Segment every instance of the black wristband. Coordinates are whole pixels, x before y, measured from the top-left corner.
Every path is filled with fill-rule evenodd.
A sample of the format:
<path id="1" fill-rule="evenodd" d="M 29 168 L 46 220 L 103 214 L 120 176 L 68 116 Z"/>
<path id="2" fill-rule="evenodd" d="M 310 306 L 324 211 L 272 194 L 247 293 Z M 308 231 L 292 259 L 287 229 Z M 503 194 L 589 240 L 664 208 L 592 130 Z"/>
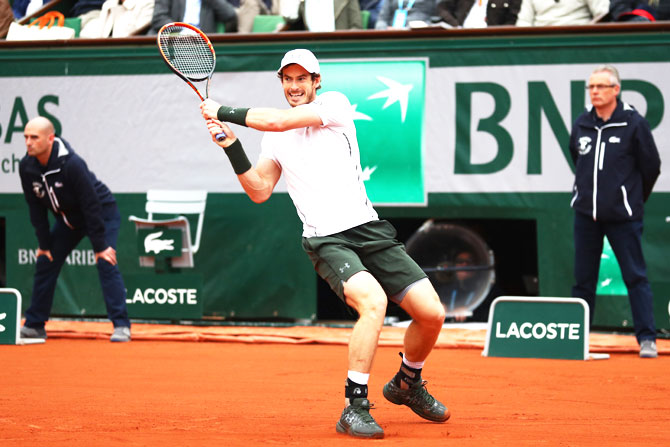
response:
<path id="1" fill-rule="evenodd" d="M 249 108 L 235 108 L 227 106 L 222 105 L 217 112 L 217 117 L 219 121 L 223 121 L 241 125 L 247 127 L 246 118 Z"/>
<path id="2" fill-rule="evenodd" d="M 239 139 L 238 139 L 225 149 L 224 150 L 229 159 L 234 171 L 238 176 L 246 172 L 253 167 L 248 159 L 246 154 Z"/>

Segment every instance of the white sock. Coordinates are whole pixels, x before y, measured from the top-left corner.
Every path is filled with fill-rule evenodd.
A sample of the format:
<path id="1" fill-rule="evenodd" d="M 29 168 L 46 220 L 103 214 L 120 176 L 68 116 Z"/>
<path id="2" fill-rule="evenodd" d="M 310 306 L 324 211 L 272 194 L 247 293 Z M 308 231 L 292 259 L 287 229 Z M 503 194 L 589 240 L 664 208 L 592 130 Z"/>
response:
<path id="1" fill-rule="evenodd" d="M 402 360 L 404 364 L 411 368 L 416 369 L 422 369 L 424 365 L 425 361 L 418 362 L 414 362 L 408 361 L 404 354 L 403 353 L 403 358 Z"/>
<path id="2" fill-rule="evenodd" d="M 369 378 L 370 374 L 368 373 L 363 373 L 355 371 L 349 370 L 347 376 L 351 381 L 361 385 L 367 385 L 368 383 Z"/>

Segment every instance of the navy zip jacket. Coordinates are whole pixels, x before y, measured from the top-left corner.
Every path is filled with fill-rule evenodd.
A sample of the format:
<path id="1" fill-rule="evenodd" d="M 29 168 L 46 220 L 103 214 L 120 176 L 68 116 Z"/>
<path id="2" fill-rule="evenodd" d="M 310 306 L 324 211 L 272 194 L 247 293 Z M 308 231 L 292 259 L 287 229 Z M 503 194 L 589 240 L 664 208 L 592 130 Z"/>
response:
<path id="1" fill-rule="evenodd" d="M 83 229 L 88 236 L 96 253 L 102 251 L 108 247 L 105 237 L 105 227 L 101 212 L 104 205 L 115 203 L 115 199 L 108 188 L 89 170 L 84 160 L 76 154 L 65 140 L 55 137 L 51 154 L 46 166 L 42 166 L 37 159 L 26 154 L 20 161 L 19 170 L 24 195 L 29 207 L 31 222 L 35 229 L 40 249 L 51 250 L 51 238 L 47 210 L 51 210 L 56 217 L 72 229 Z"/>
<path id="2" fill-rule="evenodd" d="M 576 169 L 571 206 L 577 211 L 590 216 L 595 220 L 604 221 L 629 221 L 643 219 L 643 203 L 647 200 L 660 173 L 660 158 L 648 122 L 631 106 L 617 99 L 617 106 L 609 120 L 604 122 L 597 115 L 591 104 L 576 120 L 571 134 L 569 147 Z"/>

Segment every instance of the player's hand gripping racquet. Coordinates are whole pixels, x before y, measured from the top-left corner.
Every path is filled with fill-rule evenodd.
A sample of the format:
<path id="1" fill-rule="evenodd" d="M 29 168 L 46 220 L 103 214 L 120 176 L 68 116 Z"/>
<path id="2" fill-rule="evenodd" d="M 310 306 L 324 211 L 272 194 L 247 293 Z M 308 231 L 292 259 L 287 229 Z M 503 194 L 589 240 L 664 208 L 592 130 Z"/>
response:
<path id="1" fill-rule="evenodd" d="M 208 37 L 199 29 L 189 24 L 180 22 L 173 22 L 165 25 L 158 31 L 157 42 L 161 55 L 168 66 L 193 89 L 203 102 L 208 97 L 210 83 L 216 64 L 216 57 L 214 49 Z M 206 80 L 205 96 L 203 96 L 193 83 Z M 215 136 L 219 142 L 226 138 L 225 132 Z"/>

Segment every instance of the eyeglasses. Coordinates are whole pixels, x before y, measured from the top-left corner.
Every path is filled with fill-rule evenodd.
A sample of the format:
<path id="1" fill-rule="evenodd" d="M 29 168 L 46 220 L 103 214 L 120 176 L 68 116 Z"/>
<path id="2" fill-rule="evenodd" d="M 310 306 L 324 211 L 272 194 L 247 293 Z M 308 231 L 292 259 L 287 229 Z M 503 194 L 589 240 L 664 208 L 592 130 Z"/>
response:
<path id="1" fill-rule="evenodd" d="M 607 88 L 611 88 L 615 86 L 615 84 L 608 84 L 610 85 L 602 84 L 596 84 L 594 85 L 587 85 L 586 88 L 585 86 L 586 90 L 603 90 Z"/>

